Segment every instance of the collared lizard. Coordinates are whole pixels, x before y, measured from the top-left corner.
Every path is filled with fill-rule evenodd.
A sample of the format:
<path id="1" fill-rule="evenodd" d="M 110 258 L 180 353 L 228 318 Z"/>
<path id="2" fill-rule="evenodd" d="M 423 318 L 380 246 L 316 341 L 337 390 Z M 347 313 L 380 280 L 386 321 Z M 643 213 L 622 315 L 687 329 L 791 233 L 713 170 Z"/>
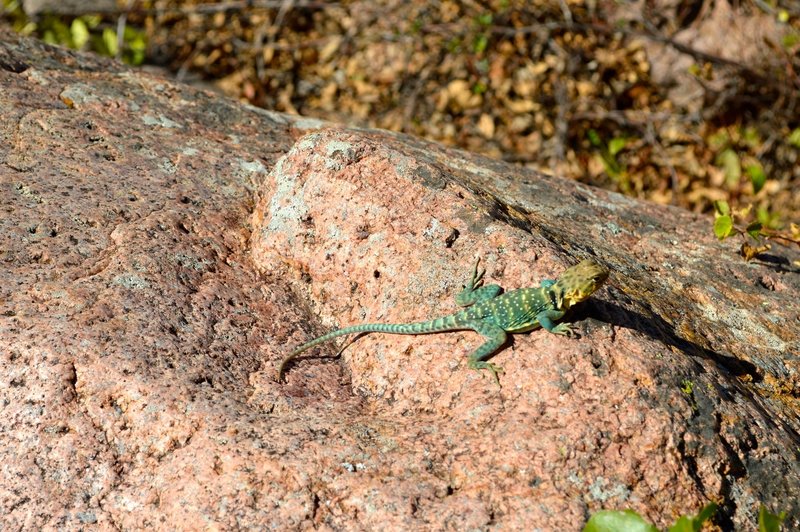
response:
<path id="1" fill-rule="evenodd" d="M 475 264 L 470 282 L 455 298 L 457 304 L 466 308 L 452 314 L 428 321 L 404 324 L 381 324 L 373 323 L 350 326 L 333 331 L 301 345 L 295 349 L 281 362 L 277 372 L 277 380 L 281 383 L 287 363 L 304 351 L 336 337 L 357 333 L 376 332 L 395 334 L 416 335 L 458 330 L 473 330 L 486 338 L 486 342 L 473 351 L 468 358 L 468 367 L 475 369 L 485 369 L 490 371 L 499 384 L 498 372 L 502 372 L 502 368 L 487 361 L 506 341 L 507 333 L 527 332 L 540 326 L 551 333 L 571 336 L 573 331 L 570 324 L 554 323 L 562 318 L 570 307 L 586 299 L 605 282 L 609 274 L 608 270 L 592 260 L 586 260 L 564 271 L 557 280 L 542 280 L 539 287 L 518 289 L 501 294 L 502 288 L 498 285 L 483 285 L 484 270 L 479 270 L 479 258 Z"/>

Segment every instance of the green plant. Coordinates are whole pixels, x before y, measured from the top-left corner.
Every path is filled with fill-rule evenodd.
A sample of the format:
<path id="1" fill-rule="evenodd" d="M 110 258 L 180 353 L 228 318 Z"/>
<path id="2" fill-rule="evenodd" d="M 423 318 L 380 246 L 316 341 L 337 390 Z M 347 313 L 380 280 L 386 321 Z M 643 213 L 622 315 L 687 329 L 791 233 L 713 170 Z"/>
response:
<path id="1" fill-rule="evenodd" d="M 110 28 L 104 28 L 100 34 L 92 35 L 92 49 L 102 55 L 113 57 L 121 56 L 124 62 L 134 65 L 138 65 L 144 62 L 147 43 L 144 33 L 127 25 L 123 31 L 122 46 L 122 50 L 119 49 L 119 40 L 116 32 Z"/>
<path id="2" fill-rule="evenodd" d="M 120 58 L 128 64 L 139 65 L 144 62 L 147 45 L 145 32 L 126 25 L 122 30 L 121 39 L 116 30 L 116 24 L 110 25 L 99 15 L 81 15 L 73 18 L 46 14 L 35 20 L 28 18 L 18 0 L 3 0 L 3 15 L 10 20 L 15 31 L 27 35 L 36 35 L 47 43 L 79 50 L 91 50 L 101 55 Z"/>
<path id="3" fill-rule="evenodd" d="M 659 532 L 658 528 L 648 522 L 633 510 L 603 510 L 593 514 L 583 528 L 583 532 Z M 697 516 L 681 516 L 673 525 L 668 528 L 666 532 L 699 532 L 703 526 L 717 512 L 718 504 L 711 502 L 701 509 Z M 772 513 L 762 504 L 759 509 L 758 522 L 758 532 L 780 532 L 782 523 L 786 517 L 786 511 L 776 515 Z"/>
<path id="4" fill-rule="evenodd" d="M 767 204 L 763 203 L 757 207 L 750 203 L 739 209 L 732 209 L 728 201 L 720 200 L 714 202 L 715 218 L 713 230 L 718 239 L 723 240 L 734 235 L 741 235 L 743 240 L 740 250 L 741 256 L 748 261 L 771 248 L 768 240 L 776 240 L 800 245 L 800 228 L 794 224 L 790 225 L 789 231 L 782 231 L 783 225 L 779 214 L 771 210 Z M 746 177 L 752 187 L 752 194 L 756 195 L 764 188 L 768 181 L 768 177 L 761 163 L 755 156 L 763 142 L 755 128 L 738 127 L 721 129 L 708 138 L 709 147 L 716 153 L 715 164 L 720 170 L 724 179 L 724 185 L 734 197 L 741 193 L 742 177 Z M 784 139 L 788 145 L 800 148 L 800 128 L 796 128 Z"/>
<path id="5" fill-rule="evenodd" d="M 488 47 L 489 43 L 489 27 L 492 23 L 493 19 L 493 15 L 490 13 L 484 13 L 476 17 L 475 21 L 480 30 L 473 40 L 472 49 L 473 53 L 479 55 L 484 53 Z"/>
<path id="6" fill-rule="evenodd" d="M 786 516 L 786 512 L 782 512 L 779 514 L 773 514 L 763 505 L 761 505 L 759 510 L 758 523 L 758 528 L 759 532 L 780 532 L 782 523 Z"/>
<path id="7" fill-rule="evenodd" d="M 613 138 L 606 144 L 595 129 L 590 129 L 587 133 L 588 140 L 595 149 L 596 155 L 602 164 L 607 175 L 618 184 L 620 191 L 626 194 L 630 192 L 630 184 L 625 165 L 618 160 L 617 155 L 628 145 L 628 139 L 624 137 L 617 137 Z"/>
<path id="8" fill-rule="evenodd" d="M 594 513 L 584 527 L 582 532 L 658 532 L 658 528 L 648 522 L 638 514 L 631 510 L 616 511 L 612 510 L 605 510 Z M 717 509 L 717 504 L 712 502 L 707 505 L 695 516 L 682 516 L 669 528 L 667 532 L 696 532 L 702 529 L 703 524 L 713 516 Z"/>
<path id="9" fill-rule="evenodd" d="M 765 240 L 779 240 L 800 245 L 800 227 L 792 223 L 788 232 L 779 232 L 780 220 L 778 215 L 763 207 L 756 209 L 755 220 L 751 215 L 752 205 L 736 211 L 732 210 L 727 201 L 720 200 L 714 202 L 715 213 L 714 232 L 719 240 L 723 240 L 733 235 L 741 235 L 744 239 L 740 251 L 741 256 L 749 261 L 759 254 L 771 249 L 771 245 Z M 740 225 L 735 224 L 739 221 Z M 742 223 L 746 224 L 743 228 Z"/>
<path id="10" fill-rule="evenodd" d="M 800 149 L 800 128 L 795 128 L 790 134 L 787 138 L 788 143 L 796 148 Z"/>

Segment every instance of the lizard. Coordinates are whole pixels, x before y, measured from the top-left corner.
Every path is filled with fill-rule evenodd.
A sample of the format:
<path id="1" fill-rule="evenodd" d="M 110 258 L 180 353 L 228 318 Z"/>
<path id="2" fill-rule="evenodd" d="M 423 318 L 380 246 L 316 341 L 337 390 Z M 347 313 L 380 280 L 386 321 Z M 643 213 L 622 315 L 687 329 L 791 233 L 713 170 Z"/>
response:
<path id="1" fill-rule="evenodd" d="M 508 333 L 523 333 L 540 327 L 551 333 L 569 336 L 573 335 L 572 325 L 565 323 L 555 323 L 563 318 L 569 308 L 586 299 L 604 284 L 609 274 L 608 270 L 595 261 L 588 259 L 567 269 L 556 280 L 544 279 L 538 287 L 523 288 L 504 293 L 501 287 L 495 284 L 483 285 L 484 269 L 479 269 L 479 256 L 472 271 L 471 280 L 455 298 L 456 303 L 465 308 L 449 315 L 427 321 L 401 324 L 370 323 L 340 328 L 300 345 L 284 358 L 277 370 L 277 381 L 282 382 L 287 364 L 302 352 L 337 337 L 358 333 L 376 332 L 393 334 L 416 335 L 461 330 L 472 330 L 485 337 L 486 341 L 468 355 L 468 367 L 478 370 L 489 370 L 499 385 L 498 373 L 504 372 L 501 367 L 487 361 L 506 341 Z"/>

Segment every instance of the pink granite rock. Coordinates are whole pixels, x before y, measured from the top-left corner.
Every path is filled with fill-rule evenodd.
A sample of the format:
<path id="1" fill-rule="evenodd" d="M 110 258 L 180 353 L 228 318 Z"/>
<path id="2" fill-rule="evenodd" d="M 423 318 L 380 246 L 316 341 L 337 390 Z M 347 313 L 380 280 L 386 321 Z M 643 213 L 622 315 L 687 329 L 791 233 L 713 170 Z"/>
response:
<path id="1" fill-rule="evenodd" d="M 752 529 L 759 504 L 789 512 L 788 527 L 800 525 L 799 407 L 800 281 L 790 250 L 776 249 L 770 260 L 745 264 L 736 256 L 734 242 L 717 243 L 709 220 L 399 135 L 328 127 L 321 123 L 261 111 L 98 60 L 0 32 L 0 412 L 0 515 L 6 529 L 507 529 L 578 530 L 597 509 L 633 508 L 662 527 L 714 499 L 722 504 L 716 522 L 724 529 Z M 488 375 L 468 369 L 465 356 L 481 339 L 472 332 L 419 336 L 368 335 L 349 346 L 338 360 L 334 343 L 309 352 L 289 367 L 286 385 L 274 382 L 275 367 L 292 347 L 332 328 L 368 321 L 407 322 L 449 313 L 477 255 L 483 257 L 488 279 L 509 289 L 533 284 L 590 255 L 613 270 L 609 284 L 572 314 L 582 338 L 564 338 L 537 331 L 519 336 L 492 360 L 505 368 L 500 389 Z"/>

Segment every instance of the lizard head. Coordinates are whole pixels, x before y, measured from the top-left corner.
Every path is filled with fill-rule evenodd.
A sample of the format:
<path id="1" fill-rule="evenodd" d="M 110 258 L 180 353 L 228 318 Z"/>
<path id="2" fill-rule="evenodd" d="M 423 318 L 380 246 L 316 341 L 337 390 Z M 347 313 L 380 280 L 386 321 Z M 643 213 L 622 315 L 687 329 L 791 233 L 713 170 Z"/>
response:
<path id="1" fill-rule="evenodd" d="M 553 292 L 556 296 L 561 310 L 565 310 L 586 299 L 599 288 L 607 279 L 610 273 L 602 265 L 588 259 L 564 271 L 552 288 Z"/>

